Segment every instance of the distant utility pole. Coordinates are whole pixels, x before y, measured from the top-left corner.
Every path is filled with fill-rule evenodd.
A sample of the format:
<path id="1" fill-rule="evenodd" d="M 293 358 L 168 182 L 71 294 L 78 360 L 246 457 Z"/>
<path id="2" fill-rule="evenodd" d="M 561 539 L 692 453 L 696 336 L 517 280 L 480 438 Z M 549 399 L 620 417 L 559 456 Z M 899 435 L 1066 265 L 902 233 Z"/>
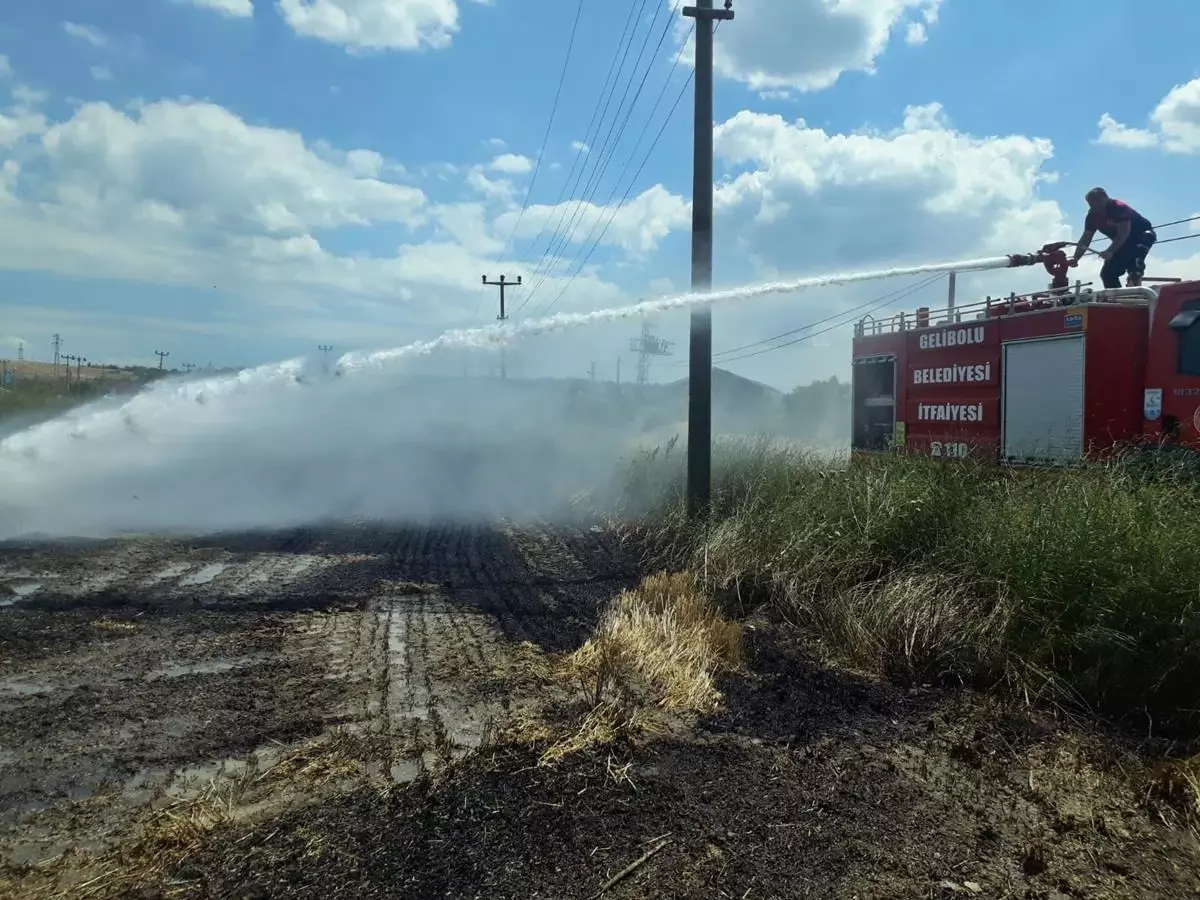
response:
<path id="1" fill-rule="evenodd" d="M 502 322 L 507 320 L 506 303 L 506 296 L 505 292 L 507 287 L 522 285 L 522 277 L 518 275 L 515 282 L 506 280 L 506 275 L 501 274 L 499 281 L 489 281 L 485 273 L 482 277 L 482 284 L 486 286 L 495 286 L 499 288 L 499 307 L 500 311 L 497 319 Z M 506 378 L 506 348 L 502 343 L 501 348 L 501 379 Z"/>
<path id="2" fill-rule="evenodd" d="M 324 368 L 327 372 L 329 368 L 328 361 L 328 355 L 333 349 L 333 345 L 319 344 L 318 349 L 323 353 L 323 362 Z"/>
<path id="3" fill-rule="evenodd" d="M 695 19 L 694 144 L 692 216 L 692 290 L 697 293 L 710 291 L 712 282 L 713 156 L 713 34 L 715 21 L 734 19 L 731 0 L 725 0 L 723 10 L 714 10 L 712 0 L 696 0 L 696 5 L 684 8 L 683 15 Z M 712 352 L 712 307 L 706 303 L 695 308 L 691 315 L 689 353 L 689 406 L 687 456 L 687 504 L 689 514 L 695 515 L 706 511 L 711 495 L 712 418 L 711 413 Z"/>
<path id="4" fill-rule="evenodd" d="M 594 384 L 596 380 L 596 364 L 593 360 L 589 367 L 589 373 L 590 381 Z"/>
<path id="5" fill-rule="evenodd" d="M 75 355 L 63 354 L 58 358 L 65 363 L 65 385 L 68 392 L 70 391 L 70 366 L 71 362 L 77 359 Z"/>
<path id="6" fill-rule="evenodd" d="M 20 343 L 18 347 L 17 356 L 17 361 L 24 361 L 24 354 L 23 343 Z"/>
<path id="7" fill-rule="evenodd" d="M 195 369 L 196 365 L 192 363 L 189 362 L 181 364 L 180 368 L 187 373 L 189 373 Z"/>
<path id="8" fill-rule="evenodd" d="M 652 335 L 648 322 L 643 322 L 641 336 L 630 340 L 630 350 L 638 356 L 637 385 L 643 385 L 648 384 L 650 364 L 653 357 L 670 355 L 669 347 L 674 342 Z"/>
<path id="9" fill-rule="evenodd" d="M 157 350 L 153 352 L 158 358 L 158 369 L 162 372 L 165 358 L 170 355 L 169 351 L 161 351 Z"/>
<path id="10" fill-rule="evenodd" d="M 619 354 L 616 361 L 616 384 L 620 386 L 621 380 L 621 366 L 622 360 Z"/>
<path id="11" fill-rule="evenodd" d="M 57 377 L 60 360 L 61 336 L 57 333 L 55 333 L 52 338 L 54 373 L 54 377 Z"/>

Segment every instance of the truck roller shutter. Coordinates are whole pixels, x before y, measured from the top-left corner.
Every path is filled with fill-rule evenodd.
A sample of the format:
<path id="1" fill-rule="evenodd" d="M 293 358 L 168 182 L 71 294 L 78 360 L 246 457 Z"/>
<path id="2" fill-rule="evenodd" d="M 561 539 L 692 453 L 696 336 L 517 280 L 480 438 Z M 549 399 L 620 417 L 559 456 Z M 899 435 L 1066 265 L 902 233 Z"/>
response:
<path id="1" fill-rule="evenodd" d="M 1077 461 L 1083 453 L 1084 341 L 1082 334 L 1068 337 L 1014 342 L 1004 345 L 1003 368 L 1003 454 L 1006 460 L 1013 462 L 1067 463 Z"/>

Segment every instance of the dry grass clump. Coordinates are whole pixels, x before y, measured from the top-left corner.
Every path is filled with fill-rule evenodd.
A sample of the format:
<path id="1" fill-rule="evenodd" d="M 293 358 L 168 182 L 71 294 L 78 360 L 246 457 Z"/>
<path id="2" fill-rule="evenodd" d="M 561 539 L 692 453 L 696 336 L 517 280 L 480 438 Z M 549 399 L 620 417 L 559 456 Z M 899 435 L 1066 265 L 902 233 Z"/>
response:
<path id="1" fill-rule="evenodd" d="M 807 611 L 813 626 L 859 667 L 904 680 L 931 675 L 938 677 L 969 677 L 981 672 L 1000 673 L 1005 663 L 1005 638 L 1014 612 L 1007 596 L 1002 593 L 982 600 L 973 586 L 957 575 L 911 572 L 851 587 Z"/>
<path id="2" fill-rule="evenodd" d="M 702 714 L 719 710 L 723 698 L 716 684 L 718 674 L 741 666 L 743 650 L 741 625 L 724 618 L 711 598 L 701 591 L 695 578 L 687 573 L 663 573 L 647 577 L 637 587 L 618 596 L 603 614 L 594 634 L 584 645 L 557 664 L 554 681 L 578 686 L 582 698 L 574 712 L 553 723 L 532 715 L 520 716 L 505 732 L 514 739 L 547 745 L 539 760 L 545 766 L 573 754 L 666 730 L 665 714 Z"/>
<path id="3" fill-rule="evenodd" d="M 713 712 L 720 706 L 721 696 L 714 682 L 718 673 L 741 665 L 743 650 L 741 626 L 724 618 L 710 597 L 703 594 L 689 573 L 661 573 L 647 577 L 635 590 L 623 592 L 604 614 L 593 637 L 567 659 L 568 670 L 578 678 L 594 705 L 614 695 L 647 697 L 653 704 L 672 712 Z"/>

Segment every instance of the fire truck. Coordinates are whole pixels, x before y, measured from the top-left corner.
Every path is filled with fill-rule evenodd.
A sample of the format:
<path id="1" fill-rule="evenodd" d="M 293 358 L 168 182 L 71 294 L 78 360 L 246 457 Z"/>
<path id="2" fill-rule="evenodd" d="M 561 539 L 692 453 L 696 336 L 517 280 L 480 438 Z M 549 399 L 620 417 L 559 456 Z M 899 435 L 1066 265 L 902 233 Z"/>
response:
<path id="1" fill-rule="evenodd" d="M 924 307 L 879 321 L 868 315 L 856 324 L 852 345 L 852 452 L 857 455 L 881 452 L 902 452 L 946 459 L 971 457 L 1006 465 L 1064 465 L 1107 456 L 1131 446 L 1171 444 L 1200 447 L 1200 281 L 1144 278 L 1144 286 L 1102 290 L 1068 280 L 1068 259 L 1061 243 L 1010 258 L 1009 266 L 1042 264 L 1053 278 L 1048 290 L 955 306 L 953 296 L 943 310 Z"/>

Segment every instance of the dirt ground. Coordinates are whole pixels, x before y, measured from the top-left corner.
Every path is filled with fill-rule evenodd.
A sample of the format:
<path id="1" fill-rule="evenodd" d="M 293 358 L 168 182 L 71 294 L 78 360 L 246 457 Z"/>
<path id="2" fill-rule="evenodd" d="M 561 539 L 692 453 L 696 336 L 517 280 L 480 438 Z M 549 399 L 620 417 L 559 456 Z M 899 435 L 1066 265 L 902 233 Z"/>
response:
<path id="1" fill-rule="evenodd" d="M 267 535 L 0 545 L 0 897 L 442 898 L 822 897 L 1169 898 L 1200 896 L 1200 845 L 1181 808 L 1153 794 L 1145 744 L 1039 714 L 1004 709 L 968 693 L 891 686 L 820 664 L 782 627 L 759 621 L 748 628 L 745 670 L 723 679 L 724 712 L 540 766 L 537 721 L 552 721 L 578 701 L 578 691 L 549 677 L 548 661 L 582 644 L 607 601 L 635 581 L 636 572 L 611 535 L 597 528 L 385 528 L 344 526 Z"/>

